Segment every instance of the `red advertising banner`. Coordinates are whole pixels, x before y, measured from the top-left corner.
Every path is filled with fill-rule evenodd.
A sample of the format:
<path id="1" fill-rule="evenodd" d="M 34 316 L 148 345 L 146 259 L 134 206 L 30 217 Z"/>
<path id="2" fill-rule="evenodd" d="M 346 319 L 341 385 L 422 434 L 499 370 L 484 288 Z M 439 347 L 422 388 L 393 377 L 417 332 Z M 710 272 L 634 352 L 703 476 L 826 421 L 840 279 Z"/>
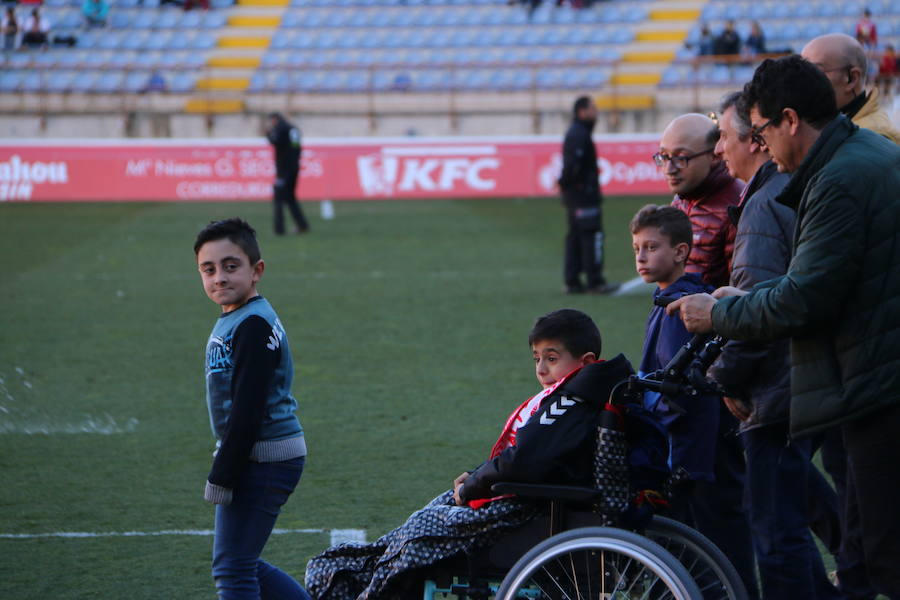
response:
<path id="1" fill-rule="evenodd" d="M 274 169 L 272 150 L 265 142 L 241 140 L 207 141 L 203 140 L 95 141 L 37 141 L 29 142 L 0 141 L 0 201 L 177 201 L 270 200 Z M 413 199 L 442 198 L 544 196 L 557 194 L 556 181 L 561 169 L 561 139 L 543 136 L 522 138 L 309 139 L 304 141 L 298 197 L 310 200 L 409 198 Z M 658 136 L 605 136 L 596 138 L 602 190 L 608 194 L 666 194 L 665 181 L 649 157 L 657 150 Z"/>

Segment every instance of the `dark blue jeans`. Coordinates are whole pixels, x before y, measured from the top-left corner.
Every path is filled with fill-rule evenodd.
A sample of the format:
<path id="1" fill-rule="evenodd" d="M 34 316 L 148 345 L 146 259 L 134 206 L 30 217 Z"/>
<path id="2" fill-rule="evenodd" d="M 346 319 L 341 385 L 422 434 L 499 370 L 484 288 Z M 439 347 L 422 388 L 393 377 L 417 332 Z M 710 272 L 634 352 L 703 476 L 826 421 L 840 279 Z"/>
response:
<path id="1" fill-rule="evenodd" d="M 250 463 L 234 489 L 232 502 L 229 506 L 216 505 L 212 574 L 215 580 L 218 596 L 222 600 L 309 600 L 309 596 L 296 580 L 272 565 L 259 558 L 283 506 L 294 490 L 301 476 L 305 462 L 305 457 L 277 463 Z"/>
<path id="2" fill-rule="evenodd" d="M 721 408 L 714 462 L 715 482 L 689 481 L 674 487 L 669 516 L 698 530 L 720 548 L 738 572 L 747 589 L 749 598 L 754 600 L 759 597 L 756 581 L 756 572 L 752 539 L 748 520 L 743 508 L 745 481 L 744 449 L 740 439 L 735 434 L 737 420 L 728 412 L 723 403 L 719 402 Z"/>
<path id="3" fill-rule="evenodd" d="M 762 597 L 766 600 L 793 600 L 802 598 L 811 600 L 840 599 L 841 595 L 828 581 L 821 557 L 809 529 L 810 517 L 808 498 L 810 469 L 816 468 L 810 463 L 813 441 L 809 438 L 788 441 L 787 423 L 779 423 L 749 430 L 743 433 L 747 464 L 747 485 L 745 497 L 762 585 Z"/>

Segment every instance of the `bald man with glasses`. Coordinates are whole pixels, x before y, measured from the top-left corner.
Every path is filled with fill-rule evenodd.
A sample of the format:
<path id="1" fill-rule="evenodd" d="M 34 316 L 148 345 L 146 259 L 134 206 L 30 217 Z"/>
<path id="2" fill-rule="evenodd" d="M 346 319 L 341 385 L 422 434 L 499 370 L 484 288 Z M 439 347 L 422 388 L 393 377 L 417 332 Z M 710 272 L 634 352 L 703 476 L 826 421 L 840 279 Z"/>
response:
<path id="1" fill-rule="evenodd" d="M 664 175 L 669 188 L 675 195 L 671 205 L 686 213 L 691 220 L 693 232 L 693 244 L 686 268 L 687 272 L 696 273 L 708 284 L 718 287 L 728 284 L 730 263 L 736 231 L 727 214 L 728 206 L 737 205 L 744 187 L 743 183 L 731 176 L 720 158 L 713 154 L 719 133 L 716 122 L 704 115 L 691 113 L 677 117 L 666 128 L 660 141 L 659 151 L 653 156 L 654 161 Z"/>
<path id="2" fill-rule="evenodd" d="M 867 93 L 865 87 L 868 59 L 865 51 L 858 41 L 848 35 L 840 33 L 830 33 L 813 39 L 802 49 L 801 56 L 818 67 L 827 77 L 835 92 L 837 105 L 840 111 L 860 127 L 872 130 L 896 143 L 900 144 L 900 132 L 893 124 L 885 109 L 879 105 L 879 94 L 876 87 Z"/>

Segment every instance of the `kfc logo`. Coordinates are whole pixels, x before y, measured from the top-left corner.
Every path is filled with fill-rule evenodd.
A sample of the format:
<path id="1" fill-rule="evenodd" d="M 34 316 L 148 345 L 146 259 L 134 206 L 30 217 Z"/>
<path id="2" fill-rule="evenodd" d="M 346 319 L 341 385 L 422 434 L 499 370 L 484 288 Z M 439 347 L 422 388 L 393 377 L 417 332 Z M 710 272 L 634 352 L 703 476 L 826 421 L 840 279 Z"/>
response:
<path id="1" fill-rule="evenodd" d="M 492 146 L 480 147 L 385 147 L 378 153 L 358 157 L 357 162 L 360 185 L 366 196 L 390 196 L 398 193 L 470 191 L 491 191 L 498 185 L 490 173 L 500 168 L 500 160 L 495 156 L 496 148 Z"/>

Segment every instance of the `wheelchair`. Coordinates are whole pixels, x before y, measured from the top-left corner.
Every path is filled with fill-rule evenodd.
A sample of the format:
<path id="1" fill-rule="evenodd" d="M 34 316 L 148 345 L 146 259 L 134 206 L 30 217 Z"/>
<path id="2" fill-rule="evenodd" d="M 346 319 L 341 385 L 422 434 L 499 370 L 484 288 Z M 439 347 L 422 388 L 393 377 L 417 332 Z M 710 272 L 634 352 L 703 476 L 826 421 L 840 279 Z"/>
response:
<path id="1" fill-rule="evenodd" d="M 745 600 L 749 597 L 737 571 L 715 545 L 696 530 L 655 513 L 657 507 L 665 504 L 664 496 L 645 490 L 635 498 L 634 471 L 628 452 L 635 440 L 653 436 L 653 429 L 641 415 L 636 401 L 646 389 L 659 392 L 666 397 L 707 393 L 714 388 L 704 374 L 720 352 L 724 341 L 721 337 L 694 336 L 664 368 L 643 378 L 634 375 L 614 388 L 603 412 L 594 460 L 595 488 L 511 483 L 496 483 L 492 489 L 499 494 L 513 494 L 523 499 L 545 503 L 547 511 L 489 546 L 430 568 L 424 581 L 423 600 L 448 597 L 505 600 L 526 599 L 543 600 L 596 599 Z"/>

